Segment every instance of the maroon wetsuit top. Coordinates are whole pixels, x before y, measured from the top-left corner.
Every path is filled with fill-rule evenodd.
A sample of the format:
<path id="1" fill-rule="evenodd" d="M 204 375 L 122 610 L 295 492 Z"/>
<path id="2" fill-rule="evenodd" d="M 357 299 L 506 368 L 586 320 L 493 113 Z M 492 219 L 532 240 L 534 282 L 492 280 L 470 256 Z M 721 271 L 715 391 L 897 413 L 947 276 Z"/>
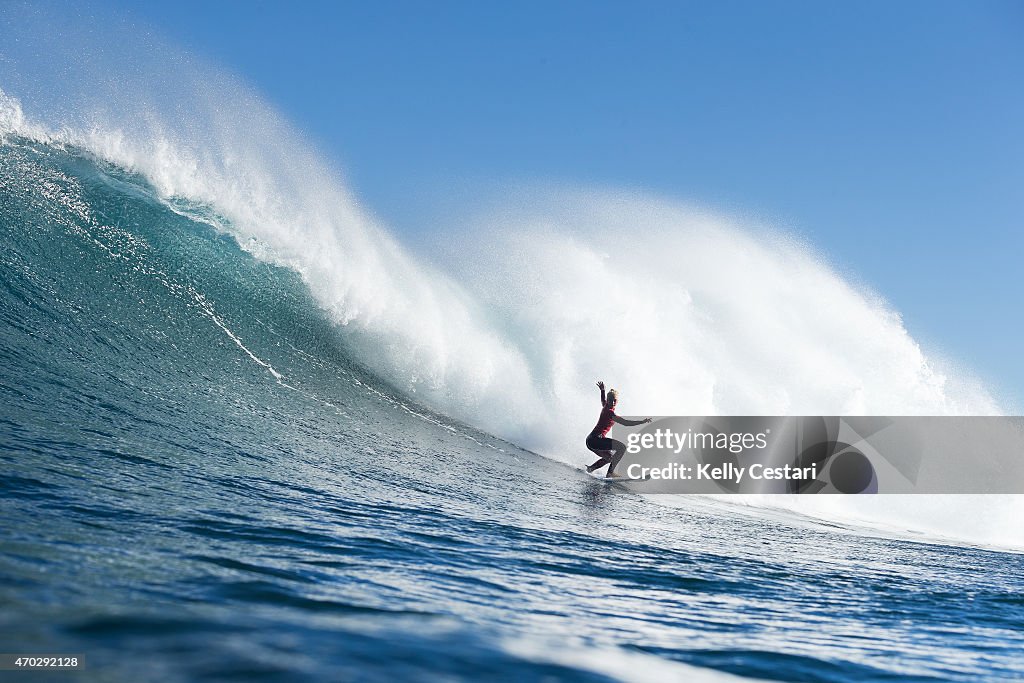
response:
<path id="1" fill-rule="evenodd" d="M 591 436 L 605 437 L 611 429 L 614 423 L 615 417 L 614 409 L 606 406 L 602 410 L 598 421 L 591 433 Z"/>

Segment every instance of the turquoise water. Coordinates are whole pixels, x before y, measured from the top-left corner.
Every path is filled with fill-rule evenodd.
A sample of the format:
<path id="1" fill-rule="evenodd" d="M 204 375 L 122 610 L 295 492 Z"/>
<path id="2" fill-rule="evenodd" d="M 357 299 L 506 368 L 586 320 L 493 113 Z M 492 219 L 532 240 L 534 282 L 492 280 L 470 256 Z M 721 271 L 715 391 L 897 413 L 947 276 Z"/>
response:
<path id="1" fill-rule="evenodd" d="M 715 680 L 731 676 L 798 681 L 993 680 L 1024 678 L 1024 560 L 1020 554 L 881 538 L 795 517 L 764 516 L 705 499 L 678 500 L 674 506 L 614 490 L 570 468 L 423 409 L 353 360 L 346 330 L 330 323 L 295 272 L 258 261 L 211 225 L 222 219 L 204 206 L 162 203 L 144 180 L 71 147 L 12 138 L 0 147 L 0 387 L 4 407 L 0 417 L 0 637 L 5 652 L 81 653 L 89 669 L 79 673 L 31 674 L 32 680 L 146 681 L 284 680 Z"/>

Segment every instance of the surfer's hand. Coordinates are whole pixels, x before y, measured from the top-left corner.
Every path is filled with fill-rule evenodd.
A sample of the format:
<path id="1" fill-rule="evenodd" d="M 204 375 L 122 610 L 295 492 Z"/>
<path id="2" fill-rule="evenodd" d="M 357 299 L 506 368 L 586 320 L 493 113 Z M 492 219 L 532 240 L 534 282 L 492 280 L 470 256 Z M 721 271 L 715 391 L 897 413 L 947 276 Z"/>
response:
<path id="1" fill-rule="evenodd" d="M 596 384 L 602 390 L 606 389 L 605 388 L 604 382 L 599 380 Z"/>

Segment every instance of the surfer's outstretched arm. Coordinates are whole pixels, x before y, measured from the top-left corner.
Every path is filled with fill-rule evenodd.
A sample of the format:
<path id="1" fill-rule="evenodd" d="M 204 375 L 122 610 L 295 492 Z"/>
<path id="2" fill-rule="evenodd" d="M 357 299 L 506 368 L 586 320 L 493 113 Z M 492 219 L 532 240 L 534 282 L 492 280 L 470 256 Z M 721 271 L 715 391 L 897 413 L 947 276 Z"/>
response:
<path id="1" fill-rule="evenodd" d="M 601 405 L 604 406 L 606 402 L 605 386 L 603 381 L 598 380 L 597 385 L 600 390 L 600 395 Z"/>
<path id="2" fill-rule="evenodd" d="M 639 420 L 630 420 L 614 415 L 614 421 L 619 424 L 626 426 L 635 426 L 648 423 L 652 421 L 651 417 Z"/>

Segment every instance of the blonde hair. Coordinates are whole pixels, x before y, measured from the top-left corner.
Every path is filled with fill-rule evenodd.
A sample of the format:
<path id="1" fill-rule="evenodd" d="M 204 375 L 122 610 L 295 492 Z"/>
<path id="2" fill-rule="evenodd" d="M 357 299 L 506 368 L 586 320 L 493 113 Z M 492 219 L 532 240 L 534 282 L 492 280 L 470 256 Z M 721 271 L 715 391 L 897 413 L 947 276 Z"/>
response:
<path id="1" fill-rule="evenodd" d="M 617 402 L 618 395 L 617 390 L 613 388 L 608 391 L 606 397 L 606 404 L 613 403 Z"/>

